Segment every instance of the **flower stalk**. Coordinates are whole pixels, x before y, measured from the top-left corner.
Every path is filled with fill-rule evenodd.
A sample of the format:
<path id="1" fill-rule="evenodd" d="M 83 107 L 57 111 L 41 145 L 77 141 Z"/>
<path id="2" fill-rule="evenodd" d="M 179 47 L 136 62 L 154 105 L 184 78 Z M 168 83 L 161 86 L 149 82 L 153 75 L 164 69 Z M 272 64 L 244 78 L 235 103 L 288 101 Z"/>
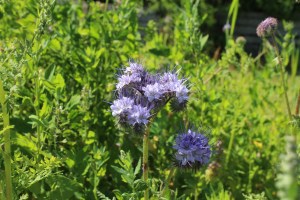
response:
<path id="1" fill-rule="evenodd" d="M 40 76 L 39 72 L 38 72 L 35 78 L 35 96 L 34 107 L 38 120 L 40 120 L 40 102 L 39 104 L 40 98 Z M 41 141 L 43 136 L 42 135 L 42 127 L 38 122 L 37 125 L 37 156 L 37 160 L 41 159 L 40 158 L 40 154 L 42 147 L 42 141 Z"/>
<path id="2" fill-rule="evenodd" d="M 144 134 L 143 139 L 143 179 L 147 184 L 148 178 L 148 173 L 149 169 L 148 164 L 148 160 L 149 142 L 149 138 L 150 126 L 148 126 Z M 148 186 L 144 192 L 144 200 L 148 200 L 149 198 L 149 189 Z"/>
<path id="3" fill-rule="evenodd" d="M 285 82 L 284 73 L 285 71 L 284 66 L 283 66 L 281 57 L 279 53 L 279 49 L 275 39 L 275 31 L 276 31 L 278 26 L 278 22 L 276 18 L 270 17 L 267 18 L 259 24 L 256 30 L 257 35 L 262 38 L 270 36 L 272 39 L 273 43 L 273 47 L 278 60 L 278 64 L 280 68 L 281 79 L 282 85 L 284 92 L 285 99 L 289 117 L 290 121 L 294 120 L 293 119 L 293 117 L 291 113 L 291 110 L 287 93 L 287 87 Z"/>
<path id="4" fill-rule="evenodd" d="M 292 117 L 291 110 L 288 97 L 287 92 L 287 87 L 285 81 L 284 74 L 284 70 L 285 72 L 283 65 L 282 66 L 282 61 L 280 56 L 278 46 L 275 39 L 275 35 L 273 31 L 271 34 L 271 35 L 273 42 L 273 47 L 276 55 L 278 59 L 278 65 L 279 63 L 281 77 L 282 85 L 284 92 L 285 99 L 288 112 L 289 118 L 290 120 L 294 119 Z"/>
<path id="5" fill-rule="evenodd" d="M 12 200 L 12 188 L 11 169 L 11 149 L 10 132 L 9 127 L 10 129 L 9 122 L 9 115 L 7 110 L 7 106 L 5 98 L 5 92 L 4 90 L 2 81 L 0 79 L 0 101 L 2 109 L 3 119 L 4 140 L 4 157 L 5 173 L 6 193 L 6 199 L 8 200 Z"/>

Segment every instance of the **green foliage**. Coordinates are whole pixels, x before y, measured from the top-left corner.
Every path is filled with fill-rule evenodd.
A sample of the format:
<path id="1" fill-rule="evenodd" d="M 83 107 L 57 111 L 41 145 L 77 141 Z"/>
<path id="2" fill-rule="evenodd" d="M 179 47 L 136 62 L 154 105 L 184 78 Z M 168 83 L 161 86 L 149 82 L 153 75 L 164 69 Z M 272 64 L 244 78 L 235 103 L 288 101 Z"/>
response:
<path id="1" fill-rule="evenodd" d="M 255 58 L 245 52 L 244 47 L 247 42 L 244 38 L 228 38 L 226 47 L 218 60 L 211 58 L 208 53 L 213 51 L 206 27 L 214 24 L 213 14 L 216 10 L 204 1 L 149 1 L 147 6 L 143 7 L 140 2 L 132 0 L 118 1 L 112 4 L 101 3 L 92 1 L 70 1 L 66 0 L 48 1 L 25 0 L 27 1 L 2 1 L 0 5 L 0 78 L 4 86 L 11 125 L 4 129 L 2 107 L 0 114 L 0 149 L 3 156 L 3 133 L 7 130 L 11 131 L 12 151 L 12 176 L 15 199 L 141 199 L 145 189 L 149 187 L 151 199 L 276 199 L 279 195 L 275 182 L 276 178 L 280 179 L 278 167 L 282 160 L 279 156 L 284 152 L 285 136 L 290 129 L 285 108 L 279 73 L 271 44 L 264 40 L 261 53 Z M 176 114 L 168 107 L 161 111 L 151 127 L 149 141 L 149 182 L 142 181 L 142 166 L 141 162 L 142 138 L 119 129 L 110 112 L 110 107 L 115 87 L 117 70 L 127 63 L 130 58 L 139 61 L 152 70 L 163 70 L 168 67 L 172 69 L 178 66 L 191 85 L 191 97 L 186 111 Z M 170 179 L 169 186 L 163 195 L 167 177 L 173 164 L 174 153 L 173 148 L 175 136 L 186 127 L 207 127 L 212 130 L 208 137 L 213 141 L 222 140 L 221 148 L 211 161 L 214 165 L 205 166 L 198 172 L 179 171 Z M 286 34 L 277 36 L 285 67 L 292 65 L 292 80 L 286 72 L 291 108 L 295 107 L 300 80 L 297 71 L 299 52 L 293 42 L 295 37 L 292 33 L 292 24 L 284 23 Z M 154 10 L 167 12 L 160 20 L 150 19 L 145 26 L 141 26 L 138 19 L 143 14 Z M 4 179 L 4 160 L 2 155 L 0 159 L 0 198 L 5 196 Z M 229 14 L 233 25 L 236 19 L 239 1 L 233 1 Z M 279 172 L 291 176 L 286 170 Z M 208 166 L 210 172 L 204 173 Z M 299 186 L 299 174 L 297 180 Z"/>
<path id="2" fill-rule="evenodd" d="M 292 200 L 296 199 L 295 200 L 299 198 L 299 191 L 300 187 L 299 187 L 297 178 L 298 178 L 299 165 L 300 161 L 299 162 L 299 157 L 297 154 L 296 140 L 295 136 L 286 136 L 286 144 L 285 151 L 286 151 L 284 155 L 281 155 L 280 172 L 278 175 L 277 180 L 278 178 L 276 185 L 278 189 L 278 197 L 283 200 L 286 199 Z"/>
<path id="3" fill-rule="evenodd" d="M 121 192 L 120 190 L 114 190 L 115 196 L 116 194 L 117 199 L 123 200 L 124 199 L 140 199 L 143 195 L 143 191 L 146 189 L 147 185 L 143 180 L 135 178 L 139 173 L 140 175 L 141 165 L 141 160 L 140 158 L 135 168 L 134 169 L 132 165 L 133 161 L 129 153 L 126 154 L 123 150 L 121 153 L 120 158 L 118 162 L 121 167 L 113 166 L 112 166 L 121 176 L 123 182 L 127 183 L 131 191 L 131 193 L 129 193 L 127 188 L 126 190 Z"/>
<path id="4" fill-rule="evenodd" d="M 228 191 L 224 190 L 223 186 L 222 184 L 218 184 L 218 187 L 215 189 L 212 188 L 212 191 L 210 196 L 206 196 L 206 199 L 211 200 L 216 200 L 220 199 L 225 200 L 231 200 L 232 198 L 229 193 Z"/>
<path id="5" fill-rule="evenodd" d="M 260 193 L 262 194 L 254 194 L 244 195 L 245 199 L 248 200 L 267 200 L 267 198 L 265 196 L 264 192 Z"/>

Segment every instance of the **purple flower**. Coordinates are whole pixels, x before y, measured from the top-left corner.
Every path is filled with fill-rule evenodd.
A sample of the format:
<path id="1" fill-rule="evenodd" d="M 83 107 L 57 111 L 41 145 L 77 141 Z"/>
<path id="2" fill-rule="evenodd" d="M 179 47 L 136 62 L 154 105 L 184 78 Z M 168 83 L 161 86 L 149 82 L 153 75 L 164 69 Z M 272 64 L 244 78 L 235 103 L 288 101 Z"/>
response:
<path id="1" fill-rule="evenodd" d="M 226 25 L 225 23 L 222 29 L 223 32 L 225 32 L 231 28 L 231 26 L 227 21 Z"/>
<path id="2" fill-rule="evenodd" d="M 182 79 L 178 79 L 178 77 L 176 73 L 175 73 L 165 72 L 160 79 L 161 87 L 163 88 L 164 92 L 174 92 L 176 97 L 177 97 L 178 102 L 181 103 L 188 100 L 188 93 L 189 91 L 187 87 L 183 84 L 184 82 L 184 80 Z"/>
<path id="3" fill-rule="evenodd" d="M 259 24 L 256 30 L 256 32 L 259 37 L 263 37 L 268 36 L 277 29 L 278 24 L 277 19 L 272 17 L 269 17 L 267 18 Z"/>
<path id="4" fill-rule="evenodd" d="M 174 87 L 174 91 L 175 91 L 178 102 L 178 103 L 182 103 L 188 100 L 188 93 L 189 91 L 185 85 L 181 84 L 179 84 L 177 83 Z"/>
<path id="5" fill-rule="evenodd" d="M 135 74 L 137 73 L 131 75 L 125 74 L 123 75 L 118 78 L 118 82 L 119 81 L 116 87 L 118 88 L 116 89 L 122 89 L 124 86 L 129 85 L 132 83 L 137 83 L 141 81 L 141 76 L 140 78 L 139 74 Z"/>
<path id="6" fill-rule="evenodd" d="M 158 83 L 154 83 L 156 84 L 148 85 L 147 86 L 142 88 L 142 89 L 144 92 L 144 94 L 147 98 L 149 102 L 152 102 L 154 100 L 159 100 L 163 94 L 163 93 L 162 89 Z"/>
<path id="7" fill-rule="evenodd" d="M 176 73 L 174 73 L 167 72 L 163 74 L 160 78 L 159 82 L 162 86 L 164 88 L 165 92 L 173 92 L 174 90 L 174 85 L 180 82 L 180 79 L 179 81 L 178 77 Z"/>
<path id="8" fill-rule="evenodd" d="M 140 105 L 134 105 L 130 111 L 129 109 L 128 118 L 128 123 L 132 125 L 141 124 L 147 125 L 146 124 L 148 123 L 150 115 L 150 110 L 146 107 L 144 107 Z"/>
<path id="9" fill-rule="evenodd" d="M 177 151 L 175 155 L 176 163 L 178 166 L 186 168 L 198 168 L 208 163 L 211 156 L 211 148 L 209 144 L 208 143 L 208 139 L 203 135 L 199 133 L 194 132 L 189 129 L 187 133 L 185 134 L 178 135 L 176 139 L 176 143 L 173 148 Z"/>
<path id="10" fill-rule="evenodd" d="M 179 79 L 177 72 L 166 72 L 162 74 L 151 74 L 146 71 L 142 65 L 132 62 L 130 62 L 128 67 L 121 70 L 121 73 L 118 77 L 118 82 L 116 85 L 117 91 L 116 91 L 118 99 L 114 101 L 112 105 L 111 104 L 112 115 L 117 117 L 119 124 L 126 128 L 129 127 L 133 129 L 137 133 L 142 132 L 148 124 L 151 117 L 151 113 L 157 113 L 164 105 L 170 101 L 174 108 L 174 111 L 179 111 L 185 108 L 187 103 L 189 90 L 184 84 L 185 80 L 183 79 Z"/>
<path id="11" fill-rule="evenodd" d="M 128 112 L 132 107 L 134 103 L 134 102 L 131 98 L 125 97 L 120 98 L 122 99 L 118 99 L 112 102 L 114 103 L 109 107 L 111 107 L 112 113 L 113 116 L 117 116 L 126 113 L 124 112 Z"/>
<path id="12" fill-rule="evenodd" d="M 167 83 L 171 83 L 178 82 L 178 77 L 176 73 L 175 73 L 166 72 L 161 76 L 160 81 L 162 84 Z"/>
<path id="13" fill-rule="evenodd" d="M 129 68 L 128 66 L 125 70 L 125 73 L 129 73 L 134 74 L 138 73 L 139 74 L 145 72 L 145 71 L 142 65 L 139 64 L 134 62 L 129 62 Z"/>

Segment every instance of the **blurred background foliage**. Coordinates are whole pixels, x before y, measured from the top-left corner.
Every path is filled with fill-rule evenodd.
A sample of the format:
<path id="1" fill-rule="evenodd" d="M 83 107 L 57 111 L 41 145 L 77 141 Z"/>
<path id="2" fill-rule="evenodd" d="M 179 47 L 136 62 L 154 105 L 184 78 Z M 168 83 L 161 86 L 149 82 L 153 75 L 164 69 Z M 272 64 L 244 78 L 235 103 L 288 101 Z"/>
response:
<path id="1" fill-rule="evenodd" d="M 140 62 L 149 70 L 153 71 L 180 68 L 183 76 L 188 78 L 191 88 L 191 95 L 187 110 L 181 113 L 173 113 L 168 107 L 160 112 L 151 129 L 150 140 L 150 160 L 151 194 L 156 195 L 172 164 L 174 137 L 188 126 L 200 126 L 209 130 L 211 140 L 216 144 L 221 141 L 219 153 L 215 155 L 209 166 L 195 172 L 179 171 L 170 184 L 172 198 L 183 199 L 277 199 L 276 178 L 279 172 L 280 156 L 285 150 L 285 137 L 289 132 L 287 116 L 278 69 L 268 41 L 262 42 L 261 50 L 256 58 L 244 51 L 245 39 L 226 35 L 221 28 L 215 28 L 217 21 L 216 12 L 228 13 L 231 1 L 178 0 L 142 1 L 133 0 L 97 2 L 96 1 L 42 0 L 11 1 L 5 0 L 0 3 L 0 35 L 1 67 L 0 74 L 6 89 L 12 128 L 12 157 L 14 196 L 18 199 L 107 199 L 115 196 L 119 199 L 139 199 L 143 187 L 138 183 L 133 187 L 129 183 L 140 177 L 141 173 L 137 166 L 141 157 L 142 145 L 142 138 L 120 130 L 110 112 L 110 103 L 113 99 L 118 69 L 125 67 L 130 59 Z M 295 109 L 300 80 L 297 74 L 299 50 L 295 45 L 291 26 L 286 26 L 285 34 L 278 37 L 286 67 L 291 67 L 291 72 L 286 74 L 291 107 Z M 274 16 L 289 16 L 300 7 L 292 1 L 279 0 L 270 4 L 262 0 L 254 1 L 238 1 L 238 9 L 263 11 Z M 0 177 L 4 177 L 3 157 L 0 157 Z M 121 169 L 131 171 L 131 179 L 125 179 Z M 220 49 L 216 49 L 219 38 L 224 41 Z M 41 137 L 39 142 L 37 131 Z M 3 178 L 0 185 L 4 185 Z"/>

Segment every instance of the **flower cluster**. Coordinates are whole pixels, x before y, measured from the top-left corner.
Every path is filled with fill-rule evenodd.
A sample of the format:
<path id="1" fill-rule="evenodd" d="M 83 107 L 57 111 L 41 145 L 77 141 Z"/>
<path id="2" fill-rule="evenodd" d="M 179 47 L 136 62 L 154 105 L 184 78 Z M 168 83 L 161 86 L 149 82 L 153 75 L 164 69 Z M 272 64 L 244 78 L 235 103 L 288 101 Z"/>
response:
<path id="1" fill-rule="evenodd" d="M 160 74 L 150 74 L 139 63 L 130 62 L 128 67 L 122 70 L 122 72 L 118 77 L 118 82 L 116 86 L 117 99 L 113 101 L 111 108 L 113 116 L 117 117 L 122 125 L 128 125 L 133 127 L 136 132 L 142 131 L 144 127 L 146 127 L 152 115 L 156 112 L 169 101 L 171 100 L 171 106 L 175 111 L 185 108 L 188 99 L 189 89 L 187 88 L 185 79 L 178 79 L 178 72 L 167 72 Z"/>
<path id="2" fill-rule="evenodd" d="M 176 143 L 173 148 L 177 151 L 175 155 L 176 163 L 176 165 L 185 168 L 192 168 L 196 169 L 208 163 L 211 156 L 211 148 L 209 144 L 208 139 L 203 135 L 199 133 L 193 132 L 193 131 L 189 129 L 187 133 L 178 135 L 176 139 Z"/>
<path id="3" fill-rule="evenodd" d="M 276 30 L 278 25 L 277 19 L 272 17 L 269 17 L 267 18 L 259 24 L 256 30 L 257 35 L 260 37 L 264 37 L 268 36 Z"/>

